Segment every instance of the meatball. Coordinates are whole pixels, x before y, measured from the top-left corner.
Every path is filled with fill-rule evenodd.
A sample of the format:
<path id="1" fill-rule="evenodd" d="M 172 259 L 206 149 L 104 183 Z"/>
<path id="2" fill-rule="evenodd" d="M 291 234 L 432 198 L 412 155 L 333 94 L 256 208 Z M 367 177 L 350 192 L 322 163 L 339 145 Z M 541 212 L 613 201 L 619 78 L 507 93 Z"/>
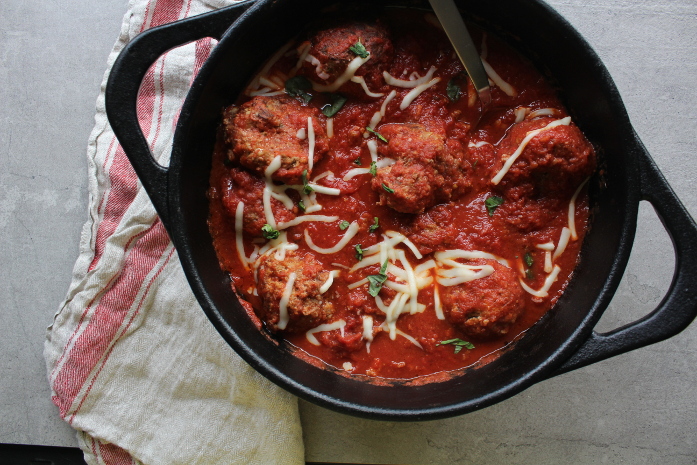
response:
<path id="1" fill-rule="evenodd" d="M 491 265 L 494 269 L 494 273 L 486 277 L 456 285 L 442 288 L 441 295 L 444 313 L 448 321 L 459 328 L 469 337 L 483 339 L 505 335 L 524 309 L 523 291 L 519 284 L 516 272 L 494 260 L 474 260 L 469 263 L 475 265 Z"/>
<path id="2" fill-rule="evenodd" d="M 372 181 L 372 187 L 380 196 L 380 201 L 397 211 L 405 213 L 422 213 L 428 208 L 439 203 L 446 202 L 460 195 L 470 186 L 471 182 L 465 174 L 463 151 L 459 143 L 455 140 L 445 141 L 445 135 L 439 131 L 431 130 L 420 124 L 387 124 L 380 127 L 379 131 L 388 141 L 387 145 L 381 144 L 377 147 L 381 155 L 397 160 L 395 164 L 378 169 L 376 177 Z"/>
<path id="3" fill-rule="evenodd" d="M 261 236 L 261 228 L 267 223 L 263 203 L 263 191 L 266 183 L 261 179 L 239 168 L 233 168 L 221 178 L 222 202 L 228 215 L 234 218 L 238 204 L 244 202 L 243 231 L 254 236 Z M 277 222 L 286 222 L 295 218 L 298 212 L 295 206 L 290 211 L 279 201 L 271 197 L 271 208 Z"/>
<path id="4" fill-rule="evenodd" d="M 281 156 L 281 167 L 271 175 L 273 179 L 288 184 L 301 184 L 303 170 L 310 172 L 308 163 L 309 147 L 309 137 L 299 138 L 297 131 L 308 128 L 308 118 L 312 118 L 315 137 L 314 155 L 313 160 L 316 164 L 328 150 L 327 137 L 319 110 L 313 107 L 302 105 L 300 101 L 284 95 L 270 97 L 258 96 L 247 102 L 237 109 L 227 108 L 224 114 L 225 141 L 230 148 L 227 153 L 230 160 L 236 160 L 243 166 L 260 176 L 264 176 L 265 170 L 277 156 Z"/>
<path id="5" fill-rule="evenodd" d="M 303 332 L 326 322 L 331 318 L 334 312 L 333 304 L 320 294 L 320 288 L 328 278 L 329 274 L 316 259 L 312 254 L 299 255 L 292 251 L 287 251 L 284 260 L 277 260 L 275 252 L 262 257 L 258 270 L 258 293 L 262 300 L 262 305 L 259 316 L 273 332 L 279 331 L 280 311 L 280 303 L 292 272 L 296 275 L 287 305 L 288 322 L 283 331 L 290 332 Z"/>
<path id="6" fill-rule="evenodd" d="M 530 140 L 522 152 L 501 180 L 500 185 L 504 188 L 530 182 L 534 188 L 534 196 L 544 196 L 552 192 L 557 196 L 572 193 L 584 179 L 594 171 L 596 162 L 594 149 L 575 125 L 561 125 L 542 131 Z M 555 118 L 542 118 L 514 124 L 499 146 L 498 154 L 501 159 L 501 166 L 517 149 L 529 132 L 547 126 Z"/>
<path id="7" fill-rule="evenodd" d="M 458 231 L 453 222 L 453 215 L 448 205 L 439 205 L 415 217 L 412 222 L 406 229 L 405 234 L 409 239 L 418 249 L 424 255 L 434 252 L 436 250 L 447 248 L 457 237 Z"/>
<path id="8" fill-rule="evenodd" d="M 304 66 L 312 68 L 311 72 L 326 83 L 332 82 L 345 71 L 348 65 L 357 55 L 349 49 L 359 41 L 370 54 L 370 59 L 355 72 L 358 77 L 367 75 L 371 78 L 381 78 L 381 71 L 384 66 L 392 58 L 393 46 L 387 30 L 379 23 L 348 22 L 318 32 L 310 39 L 311 47 L 309 54 L 319 62 L 308 63 Z"/>

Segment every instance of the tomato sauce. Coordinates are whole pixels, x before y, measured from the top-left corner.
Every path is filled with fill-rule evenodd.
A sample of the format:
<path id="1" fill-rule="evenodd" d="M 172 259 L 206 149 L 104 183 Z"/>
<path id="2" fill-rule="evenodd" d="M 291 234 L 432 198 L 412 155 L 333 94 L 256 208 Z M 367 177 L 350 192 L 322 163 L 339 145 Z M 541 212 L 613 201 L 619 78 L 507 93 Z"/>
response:
<path id="1" fill-rule="evenodd" d="M 432 66 L 439 81 L 422 92 L 405 109 L 399 107 L 412 89 L 388 84 L 380 71 L 364 77 L 368 89 L 381 97 L 369 97 L 358 82 L 348 81 L 335 91 L 348 99 L 331 120 L 334 135 L 326 137 L 327 151 L 306 174 L 311 184 L 339 190 L 340 195 L 314 194 L 322 209 L 311 214 L 338 218 L 333 221 L 305 221 L 284 229 L 286 241 L 298 246 L 293 255 L 311 254 L 324 269 L 339 272 L 321 298 L 332 302 L 333 314 L 327 324 L 343 320 L 343 328 L 313 332 L 314 343 L 306 331 L 284 331 L 263 323 L 307 359 L 315 359 L 348 375 L 365 375 L 378 378 L 407 379 L 448 372 L 481 363 L 503 349 L 538 321 L 558 300 L 573 273 L 588 222 L 588 199 L 583 183 L 535 193 L 532 202 L 505 175 L 501 185 L 491 183 L 509 153 L 502 157 L 499 147 L 520 145 L 506 140 L 514 125 L 542 118 L 560 120 L 568 116 L 554 89 L 527 60 L 493 36 L 474 30 L 473 35 L 489 65 L 516 92 L 510 96 L 497 85 L 492 86 L 493 103 L 483 111 L 472 85 L 443 33 L 424 13 L 401 12 L 388 14 L 378 20 L 390 33 L 394 53 L 379 69 L 400 80 L 424 76 Z M 439 283 L 434 269 L 430 269 L 431 283 L 418 290 L 419 312 L 403 312 L 396 320 L 396 334 L 383 326 L 387 316 L 369 290 L 369 283 L 351 287 L 369 275 L 380 275 L 382 262 L 352 270 L 358 263 L 356 244 L 363 250 L 386 240 L 388 232 L 403 234 L 424 251 L 420 259 L 403 241 L 394 248 L 402 251 L 413 268 L 434 259 L 431 243 L 439 250 L 482 251 L 503 261 L 515 272 L 516 286 L 527 285 L 532 291 L 542 289 L 551 274 L 541 244 L 552 244 L 550 253 L 557 250 L 564 228 L 575 226 L 577 235 L 553 261 L 559 273 L 544 297 L 523 292 L 524 308 L 503 335 L 476 338 L 436 312 L 436 299 L 443 295 L 444 286 Z M 385 114 L 375 129 L 379 134 L 383 125 L 417 123 L 426 127 L 441 127 L 447 141 L 456 141 L 469 186 L 462 193 L 416 213 L 397 212 L 380 199 L 386 195 L 371 185 L 374 176 L 367 172 L 344 180 L 351 169 L 371 167 L 370 140 L 377 146 L 380 160 L 388 144 L 366 129 L 384 104 Z M 230 169 L 247 169 L 229 160 L 225 130 L 221 128 L 211 174 L 209 226 L 221 267 L 230 273 L 235 290 L 263 318 L 264 296 L 259 294 L 258 261 L 244 264 L 237 249 L 236 216 L 221 201 L 227 193 L 224 181 Z M 299 66 L 304 44 L 300 36 L 265 73 L 268 82 L 274 76 L 290 77 L 294 72 L 315 82 L 324 82 L 316 76 L 317 63 L 306 60 Z M 342 222 L 355 223 L 359 230 L 338 253 L 318 253 L 306 243 L 308 235 L 316 248 L 332 248 L 348 233 Z M 269 241 L 260 234 L 243 233 L 244 257 L 251 257 Z M 308 88 L 311 100 L 301 105 L 321 109 L 332 102 L 332 95 Z M 263 84 L 241 96 L 236 108 L 250 100 L 268 98 L 283 91 L 272 89 L 250 98 Z M 378 298 L 386 306 L 399 295 L 396 290 L 383 285 Z M 303 216 L 298 188 L 289 189 L 288 196 L 298 217 Z M 420 240 L 419 220 L 434 217 L 427 241 Z M 328 133 L 328 117 L 319 114 L 312 123 Z M 487 198 L 501 198 L 503 203 L 487 209 Z M 364 326 L 367 317 L 371 318 L 371 336 L 366 338 Z M 462 347 L 446 342 L 455 339 L 471 343 Z M 575 194 L 575 203 L 570 221 L 570 203 Z M 386 279 L 400 282 L 389 271 Z M 396 95 L 385 105 L 385 99 L 394 91 Z M 451 98 L 456 87 L 458 98 Z M 390 260 L 398 268 L 400 261 Z"/>

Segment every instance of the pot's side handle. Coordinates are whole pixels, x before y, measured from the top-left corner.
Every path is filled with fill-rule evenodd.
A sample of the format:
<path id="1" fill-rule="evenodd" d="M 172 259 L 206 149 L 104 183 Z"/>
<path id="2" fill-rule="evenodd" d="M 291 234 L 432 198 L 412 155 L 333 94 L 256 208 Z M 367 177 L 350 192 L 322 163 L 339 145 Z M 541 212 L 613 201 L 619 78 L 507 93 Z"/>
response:
<path id="1" fill-rule="evenodd" d="M 142 33 L 129 42 L 116 59 L 109 76 L 105 93 L 106 113 L 113 130 L 164 224 L 168 224 L 168 202 L 167 169 L 156 162 L 139 124 L 136 106 L 139 89 L 142 81 L 149 68 L 162 54 L 175 47 L 206 37 L 220 38 L 233 22 L 238 18 L 253 4 L 255 0 L 246 0 L 225 8 L 154 28 Z"/>
<path id="2" fill-rule="evenodd" d="M 697 316 L 697 226 L 637 137 L 640 150 L 637 150 L 640 166 L 642 199 L 651 203 L 669 235 L 673 244 L 675 255 L 675 269 L 672 281 L 667 293 L 656 309 L 642 319 L 608 333 L 600 334 L 594 331 L 589 338 L 581 347 L 561 368 L 554 372 L 552 376 L 570 371 L 622 353 L 670 338 L 685 329 Z"/>

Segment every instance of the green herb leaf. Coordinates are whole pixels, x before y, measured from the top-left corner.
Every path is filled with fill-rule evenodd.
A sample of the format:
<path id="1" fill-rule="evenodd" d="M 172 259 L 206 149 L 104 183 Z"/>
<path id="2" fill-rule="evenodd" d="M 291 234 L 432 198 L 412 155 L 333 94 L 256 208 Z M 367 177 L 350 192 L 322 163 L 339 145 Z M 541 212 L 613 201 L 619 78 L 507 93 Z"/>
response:
<path id="1" fill-rule="evenodd" d="M 384 183 L 382 183 L 382 186 L 385 191 L 389 193 L 394 193 L 395 191 L 389 187 Z"/>
<path id="2" fill-rule="evenodd" d="M 342 231 L 347 229 L 350 225 L 350 224 L 348 221 L 344 220 L 339 223 L 339 227 Z"/>
<path id="3" fill-rule="evenodd" d="M 306 211 L 306 207 L 303 201 L 301 200 L 298 202 L 298 206 L 301 211 L 304 212 Z"/>
<path id="4" fill-rule="evenodd" d="M 303 192 L 307 195 L 309 195 L 314 189 L 309 185 L 308 180 L 308 172 L 309 171 L 305 170 L 302 172 Z"/>
<path id="5" fill-rule="evenodd" d="M 448 82 L 446 89 L 446 94 L 450 101 L 455 102 L 459 101 L 460 95 L 460 86 L 456 83 L 454 78 Z"/>
<path id="6" fill-rule="evenodd" d="M 525 277 L 530 280 L 535 278 L 535 275 L 532 269 L 527 269 L 525 272 Z"/>
<path id="7" fill-rule="evenodd" d="M 379 219 L 378 217 L 374 217 L 374 224 L 370 226 L 368 230 L 369 230 L 370 234 L 379 228 Z"/>
<path id="8" fill-rule="evenodd" d="M 461 351 L 463 347 L 471 350 L 476 347 L 471 343 L 458 338 L 438 342 L 435 346 L 442 345 L 455 345 L 454 353 L 456 354 Z"/>
<path id="9" fill-rule="evenodd" d="M 374 134 L 377 138 L 383 142 L 388 143 L 388 140 L 383 136 L 372 128 L 368 127 L 366 127 L 366 130 L 369 132 Z"/>
<path id="10" fill-rule="evenodd" d="M 347 100 L 347 98 L 339 94 L 330 94 L 329 98 L 331 102 L 323 106 L 321 110 L 324 115 L 329 118 L 333 117 L 339 110 L 343 107 Z"/>
<path id="11" fill-rule="evenodd" d="M 357 244 L 355 247 L 355 256 L 358 261 L 362 261 L 364 252 L 360 244 Z"/>
<path id="12" fill-rule="evenodd" d="M 524 256 L 524 261 L 527 267 L 532 267 L 534 260 L 532 255 L 530 252 L 526 252 Z"/>
<path id="13" fill-rule="evenodd" d="M 362 43 L 361 44 L 360 39 L 348 49 L 356 55 L 364 59 L 368 57 L 369 53 Z"/>
<path id="14" fill-rule="evenodd" d="M 495 196 L 489 196 L 485 201 L 485 206 L 487 210 L 489 216 L 492 217 L 496 209 L 504 202 L 503 198 Z"/>
<path id="15" fill-rule="evenodd" d="M 261 229 L 262 234 L 264 238 L 271 240 L 273 240 L 277 239 L 280 235 L 280 231 L 279 231 L 274 228 L 269 224 L 265 224 Z"/>
<path id="16" fill-rule="evenodd" d="M 355 159 L 353 163 L 358 166 L 361 166 L 362 164 L 360 157 L 356 159 Z"/>
<path id="17" fill-rule="evenodd" d="M 290 96 L 296 98 L 300 100 L 306 104 L 309 103 L 313 96 L 306 91 L 312 90 L 312 84 L 306 77 L 302 76 L 296 76 L 287 80 L 285 84 L 285 92 Z"/>
<path id="18" fill-rule="evenodd" d="M 380 269 L 379 274 L 375 275 L 369 275 L 367 278 L 370 284 L 369 287 L 369 294 L 374 297 L 377 297 L 383 285 L 387 279 L 386 268 L 387 270 L 388 260 L 386 260 Z"/>
<path id="19" fill-rule="evenodd" d="M 377 166 L 376 162 L 371 162 L 370 168 L 369 171 L 372 176 L 376 176 L 377 174 Z"/>

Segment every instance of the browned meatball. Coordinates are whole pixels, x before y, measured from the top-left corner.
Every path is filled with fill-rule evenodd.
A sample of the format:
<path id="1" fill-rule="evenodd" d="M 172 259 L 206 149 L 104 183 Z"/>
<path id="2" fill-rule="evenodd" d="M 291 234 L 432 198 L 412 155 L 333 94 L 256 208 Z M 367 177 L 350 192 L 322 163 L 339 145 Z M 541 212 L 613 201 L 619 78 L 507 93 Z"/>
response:
<path id="1" fill-rule="evenodd" d="M 381 76 L 382 67 L 392 58 L 393 47 L 387 30 L 380 23 L 349 22 L 317 32 L 310 40 L 311 45 L 310 54 L 321 63 L 318 68 L 308 62 L 305 66 L 310 72 L 324 82 L 332 82 L 345 71 L 349 63 L 358 56 L 349 49 L 359 41 L 370 54 L 370 59 L 356 71 L 356 76 L 363 76 L 369 74 L 376 76 Z"/>
<path id="2" fill-rule="evenodd" d="M 236 160 L 243 166 L 260 176 L 264 176 L 264 172 L 276 156 L 281 156 L 281 167 L 272 175 L 272 179 L 289 184 L 300 184 L 304 170 L 310 172 L 308 164 L 309 146 L 309 138 L 299 139 L 298 130 L 308 127 L 308 118 L 312 117 L 315 136 L 314 162 L 319 161 L 328 150 L 327 139 L 323 120 L 317 108 L 302 105 L 299 101 L 284 95 L 270 97 L 258 96 L 245 103 L 237 110 L 227 109 L 224 114 L 225 140 L 229 147 L 228 156 L 231 160 Z"/>
<path id="3" fill-rule="evenodd" d="M 372 188 L 379 193 L 381 202 L 400 212 L 407 213 L 422 213 L 426 209 L 438 203 L 449 201 L 464 192 L 471 184 L 465 174 L 461 147 L 455 139 L 446 143 L 444 133 L 430 130 L 421 124 L 387 124 L 379 127 L 379 132 L 388 140 L 387 144 L 380 143 L 378 150 L 381 155 L 398 160 L 395 164 L 378 169 L 377 175 L 372 181 Z"/>
<path id="4" fill-rule="evenodd" d="M 484 278 L 477 279 L 461 284 L 442 288 L 441 295 L 445 316 L 448 321 L 459 328 L 469 337 L 483 339 L 505 335 L 524 309 L 523 291 L 520 286 L 515 272 L 494 260 L 474 260 L 469 263 L 475 265 L 481 265 L 485 264 L 493 266 L 495 272 Z"/>
<path id="5" fill-rule="evenodd" d="M 264 211 L 263 200 L 264 180 L 239 168 L 233 168 L 221 178 L 222 202 L 224 207 L 229 216 L 235 217 L 237 207 L 240 202 L 244 202 L 243 228 L 246 233 L 256 236 L 261 236 L 261 228 L 267 223 Z M 277 222 L 286 222 L 295 218 L 298 212 L 295 206 L 291 212 L 278 200 L 271 198 L 271 208 Z"/>
<path id="6" fill-rule="evenodd" d="M 583 180 L 594 171 L 596 162 L 594 149 L 575 125 L 561 125 L 543 131 L 531 139 L 522 152 L 502 179 L 500 185 L 505 188 L 523 183 L 533 184 L 537 196 L 555 192 L 557 196 L 573 192 Z M 501 159 L 501 166 L 518 147 L 529 132 L 546 126 L 555 120 L 554 118 L 541 118 L 534 120 L 525 121 L 513 125 L 507 136 L 499 145 L 498 154 Z"/>
<path id="7" fill-rule="evenodd" d="M 452 243 L 457 236 L 457 229 L 453 223 L 453 216 L 448 205 L 439 205 L 415 217 L 412 222 L 406 229 L 405 233 L 412 243 L 414 243 L 418 249 L 423 254 L 428 254 L 440 249 L 445 249 Z"/>
<path id="8" fill-rule="evenodd" d="M 320 288 L 328 278 L 329 274 L 315 258 L 310 254 L 299 255 L 292 251 L 287 251 L 284 260 L 277 260 L 274 253 L 262 257 L 258 270 L 258 293 L 262 300 L 262 306 L 259 317 L 274 331 L 279 331 L 278 325 L 280 317 L 280 302 L 283 295 L 291 273 L 296 274 L 289 300 L 287 305 L 288 323 L 283 331 L 290 332 L 303 332 L 326 322 L 331 318 L 334 312 L 333 304 L 320 294 Z"/>

